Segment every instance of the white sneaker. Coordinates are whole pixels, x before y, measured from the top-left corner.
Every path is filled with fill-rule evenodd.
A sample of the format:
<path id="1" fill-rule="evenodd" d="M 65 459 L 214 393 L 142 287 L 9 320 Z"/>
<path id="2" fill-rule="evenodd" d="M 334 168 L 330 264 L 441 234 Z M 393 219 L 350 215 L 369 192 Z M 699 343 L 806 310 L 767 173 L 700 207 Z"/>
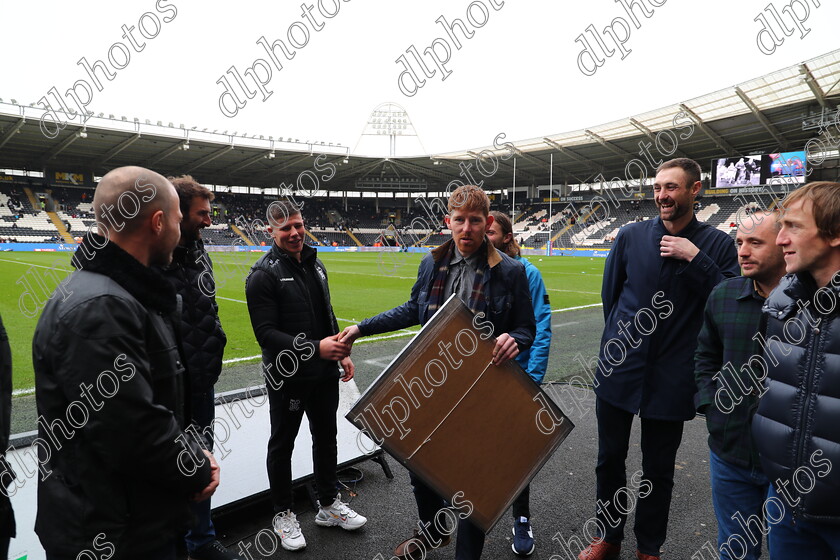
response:
<path id="1" fill-rule="evenodd" d="M 339 526 L 346 530 L 355 530 L 365 525 L 367 519 L 353 510 L 345 503 L 340 500 L 341 496 L 339 493 L 333 503 L 327 508 L 321 507 L 319 502 L 319 510 L 315 518 L 316 525 L 325 526 Z"/>
<path id="2" fill-rule="evenodd" d="M 280 536 L 281 545 L 284 549 L 292 551 L 305 548 L 306 542 L 301 530 L 295 514 L 289 510 L 276 514 L 272 522 L 273 528 L 276 534 Z"/>

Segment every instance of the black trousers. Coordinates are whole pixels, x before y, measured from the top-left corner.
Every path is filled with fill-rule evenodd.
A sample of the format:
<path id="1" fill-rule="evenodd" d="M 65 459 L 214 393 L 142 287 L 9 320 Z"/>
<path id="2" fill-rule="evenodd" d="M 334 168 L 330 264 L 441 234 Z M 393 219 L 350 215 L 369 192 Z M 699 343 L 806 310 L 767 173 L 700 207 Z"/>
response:
<path id="1" fill-rule="evenodd" d="M 433 542 L 437 542 L 446 530 L 455 531 L 451 525 L 444 527 L 451 522 L 452 516 L 445 514 L 441 511 L 447 504 L 438 494 L 410 471 L 409 472 L 410 478 L 423 530 Z M 455 556 L 456 560 L 478 560 L 481 556 L 485 540 L 485 533 L 467 519 L 460 519 L 461 515 L 458 515 L 456 550 Z"/>
<path id="2" fill-rule="evenodd" d="M 292 508 L 292 454 L 304 411 L 307 416 L 313 444 L 312 449 L 315 483 L 319 501 L 325 507 L 330 505 L 337 495 L 337 435 L 336 414 L 338 406 L 338 381 L 335 376 L 319 381 L 297 381 L 293 383 L 286 380 L 277 391 L 267 386 L 269 396 L 271 433 L 268 445 L 267 466 L 271 497 L 275 513 L 285 511 Z"/>
<path id="3" fill-rule="evenodd" d="M 599 449 L 596 471 L 597 518 L 604 530 L 604 541 L 617 544 L 623 540 L 625 523 L 628 515 L 635 504 L 635 518 L 634 531 L 639 552 L 659 557 L 661 545 L 665 542 L 672 492 L 676 453 L 681 442 L 684 422 L 646 419 L 641 420 L 642 479 L 650 482 L 640 486 L 633 503 L 629 503 L 628 496 L 639 483 L 628 486 L 625 466 L 634 414 L 624 411 L 598 398 L 596 404 Z"/>
<path id="4" fill-rule="evenodd" d="M 529 483 L 515 499 L 512 505 L 512 515 L 517 521 L 521 517 L 527 517 L 530 521 L 530 509 L 529 505 L 530 487 Z"/>

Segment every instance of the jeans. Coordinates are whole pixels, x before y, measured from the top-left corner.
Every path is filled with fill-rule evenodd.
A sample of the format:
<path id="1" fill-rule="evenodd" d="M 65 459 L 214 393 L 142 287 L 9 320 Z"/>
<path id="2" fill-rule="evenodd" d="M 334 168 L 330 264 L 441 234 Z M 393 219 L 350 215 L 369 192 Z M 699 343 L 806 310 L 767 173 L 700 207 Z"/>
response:
<path id="1" fill-rule="evenodd" d="M 193 522 L 185 537 L 186 544 L 189 554 L 197 549 L 216 540 L 215 529 L 211 519 L 211 498 L 201 502 L 190 502 L 190 506 L 193 516 Z M 206 433 L 210 440 L 209 445 L 212 453 L 212 422 L 215 416 L 215 395 L 212 387 L 209 391 L 200 393 L 192 393 L 191 400 L 192 420 L 202 435 Z"/>
<path id="2" fill-rule="evenodd" d="M 409 471 L 410 478 L 418 510 L 419 517 L 424 531 L 432 542 L 436 542 L 444 536 L 440 529 L 444 529 L 447 518 L 451 520 L 451 515 L 437 513 L 447 505 L 440 496 L 413 473 Z M 478 560 L 481 556 L 485 540 L 485 533 L 467 519 L 462 519 L 456 510 L 455 514 L 459 516 L 455 560 Z M 450 527 L 446 530 L 455 530 Z"/>
<path id="3" fill-rule="evenodd" d="M 770 551 L 770 560 L 795 560 L 803 557 L 809 560 L 834 560 L 840 556 L 840 526 L 826 524 L 805 520 L 801 518 L 793 519 L 790 508 L 785 500 L 777 495 L 771 486 L 768 495 L 768 500 L 776 498 L 776 504 L 781 503 L 785 505 L 785 513 L 783 518 L 776 524 L 771 525 L 768 540 L 768 547 Z M 768 519 L 777 513 L 778 508 L 768 509 Z"/>
<path id="4" fill-rule="evenodd" d="M 762 536 L 767 534 L 766 522 L 763 518 L 763 506 L 768 492 L 769 482 L 758 464 L 750 469 L 737 466 L 722 459 L 710 450 L 710 473 L 713 504 L 718 525 L 718 548 L 721 560 L 757 560 L 761 555 Z"/>
<path id="5" fill-rule="evenodd" d="M 267 465 L 271 499 L 275 513 L 291 509 L 293 500 L 292 489 L 292 453 L 304 412 L 307 416 L 313 444 L 312 449 L 315 483 L 319 502 L 326 507 L 332 504 L 337 495 L 337 431 L 336 416 L 339 398 L 338 380 L 335 376 L 320 380 L 291 382 L 286 380 L 278 390 L 267 385 L 270 408 L 271 433 L 268 445 Z"/>
<path id="6" fill-rule="evenodd" d="M 684 422 L 647 419 L 641 418 L 642 480 L 639 496 L 635 501 L 635 520 L 634 529 L 638 550 L 644 554 L 659 556 L 661 547 L 666 537 L 670 505 L 672 495 L 676 453 L 681 441 Z M 596 517 L 605 531 L 603 537 L 606 542 L 616 544 L 623 540 L 627 516 L 633 508 L 628 503 L 628 494 L 633 493 L 633 488 L 627 488 L 626 463 L 630 434 L 634 415 L 597 398 L 596 411 L 599 444 L 596 471 L 596 492 L 597 500 Z"/>

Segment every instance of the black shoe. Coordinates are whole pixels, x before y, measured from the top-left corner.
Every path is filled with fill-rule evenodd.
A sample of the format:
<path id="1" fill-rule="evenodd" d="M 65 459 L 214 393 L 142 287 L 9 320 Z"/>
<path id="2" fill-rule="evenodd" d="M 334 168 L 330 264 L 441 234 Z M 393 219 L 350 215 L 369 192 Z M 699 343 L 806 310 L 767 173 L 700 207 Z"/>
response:
<path id="1" fill-rule="evenodd" d="M 243 560 L 240 555 L 230 551 L 217 540 L 215 540 L 197 549 L 188 556 L 188 560 Z"/>

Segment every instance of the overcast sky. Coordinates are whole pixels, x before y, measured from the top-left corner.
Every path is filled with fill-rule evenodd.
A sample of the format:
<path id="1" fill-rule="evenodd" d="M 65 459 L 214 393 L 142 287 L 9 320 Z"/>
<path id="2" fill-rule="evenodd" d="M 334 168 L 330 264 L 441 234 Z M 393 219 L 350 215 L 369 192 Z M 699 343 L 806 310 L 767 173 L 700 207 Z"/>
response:
<path id="1" fill-rule="evenodd" d="M 661 0 L 658 8 L 648 1 L 649 19 L 636 7 L 637 27 L 618 0 L 556 1 L 478 0 L 469 8 L 473 23 L 467 19 L 468 1 L 334 0 L 312 1 L 311 20 L 302 14 L 301 1 L 268 2 L 251 0 L 228 2 L 175 0 L 42 2 L 33 1 L 0 3 L 2 80 L 0 98 L 35 103 L 53 87 L 63 93 L 81 78 L 94 88 L 88 110 L 198 127 L 342 144 L 362 154 L 387 155 L 388 145 L 383 137 L 359 139 L 372 110 L 382 102 L 396 102 L 406 108 L 423 145 L 410 138 L 398 138 L 398 154 L 438 153 L 490 145 L 497 134 L 505 132 L 508 140 L 519 140 L 593 126 L 702 95 L 837 49 L 836 21 L 840 21 L 840 2 L 806 0 L 811 14 L 802 26 L 810 30 L 804 38 L 794 27 L 786 0 Z M 218 105 L 225 87 L 217 83 L 232 65 L 242 74 L 260 58 L 255 74 L 266 82 L 267 100 L 259 92 L 245 103 L 233 117 L 224 116 Z M 609 49 L 616 43 L 602 30 L 613 21 L 617 36 L 625 40 L 626 57 L 616 50 L 591 76 L 584 75 L 577 63 L 584 46 L 574 40 L 591 24 Z M 772 4 L 792 31 L 770 56 L 761 52 L 756 43 L 762 24 L 753 20 Z M 425 85 L 418 87 L 408 75 L 403 77 L 404 88 L 416 90 L 411 97 L 400 91 L 397 81 L 404 67 L 395 61 L 413 45 L 434 75 L 427 79 L 411 54 L 406 56 Z M 78 61 L 84 56 L 91 64 L 103 59 L 115 76 L 109 81 L 99 72 L 100 92 Z M 474 35 L 467 40 L 458 29 L 459 50 L 437 19 L 443 16 L 450 22 L 460 18 Z M 269 44 L 280 38 L 295 56 L 289 61 L 278 46 L 276 52 L 283 69 L 279 71 L 258 41 L 263 36 Z M 437 52 L 445 59 L 445 44 L 451 51 L 446 80 L 425 51 L 438 37 Z M 804 18 L 805 0 L 794 0 L 794 11 Z M 122 26 L 136 28 L 124 39 Z M 108 59 L 109 54 L 124 68 L 116 69 Z M 149 40 L 137 28 L 141 19 Z M 252 77 L 242 77 L 253 88 Z M 774 47 L 765 33 L 765 45 Z"/>

